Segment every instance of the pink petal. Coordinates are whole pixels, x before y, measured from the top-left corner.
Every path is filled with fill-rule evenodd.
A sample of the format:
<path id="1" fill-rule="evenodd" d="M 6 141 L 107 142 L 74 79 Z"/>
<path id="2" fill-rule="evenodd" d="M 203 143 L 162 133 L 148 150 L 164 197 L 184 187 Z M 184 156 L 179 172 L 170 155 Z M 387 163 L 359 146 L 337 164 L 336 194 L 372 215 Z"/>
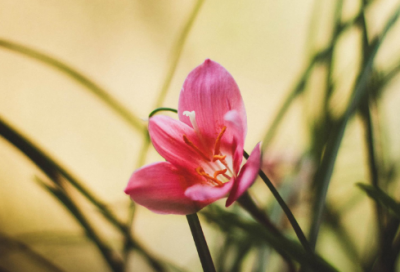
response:
<path id="1" fill-rule="evenodd" d="M 153 144 L 158 153 L 169 162 L 182 169 L 185 169 L 195 175 L 195 170 L 204 160 L 200 154 L 195 149 L 184 142 L 183 135 L 186 135 L 189 140 L 196 146 L 198 147 L 205 156 L 211 157 L 202 146 L 201 142 L 198 141 L 196 134 L 193 129 L 180 121 L 163 115 L 160 115 L 150 118 L 149 125 L 149 133 Z"/>
<path id="2" fill-rule="evenodd" d="M 233 171 L 238 174 L 243 157 L 243 151 L 246 131 L 245 124 L 245 119 L 244 121 L 236 110 L 233 110 L 226 113 L 224 117 L 225 121 L 226 121 L 227 131 L 231 131 L 233 138 L 231 143 L 228 144 L 231 146 L 231 155 L 233 159 Z"/>
<path id="3" fill-rule="evenodd" d="M 196 202 L 187 197 L 184 193 L 186 190 L 192 183 L 188 182 L 190 180 L 177 168 L 167 162 L 160 162 L 158 163 L 150 164 L 135 171 L 132 175 L 125 190 L 126 195 L 127 194 L 131 196 L 132 200 L 154 212 L 164 214 L 181 214 L 185 215 L 197 212 L 200 208 Z"/>
<path id="4" fill-rule="evenodd" d="M 230 180 L 230 181 L 223 184 L 222 186 L 217 186 L 219 187 L 203 184 L 196 184 L 190 187 L 185 191 L 185 195 L 191 199 L 195 201 L 203 202 L 202 203 L 204 206 L 210 204 L 215 201 L 226 196 L 229 191 L 231 190 L 233 183 L 233 179 Z"/>
<path id="5" fill-rule="evenodd" d="M 243 101 L 238 87 L 235 81 L 226 69 L 216 62 L 207 59 L 203 64 L 195 68 L 188 76 L 185 81 L 180 94 L 178 109 L 179 120 L 192 127 L 189 117 L 183 115 L 183 111 L 195 111 L 197 124 L 202 135 L 204 135 L 209 146 L 213 145 L 216 138 L 225 124 L 224 116 L 229 111 L 236 110 L 243 120 L 244 130 L 245 134 L 247 129 L 246 118 L 246 114 Z M 230 141 L 233 136 L 231 131 L 227 130 L 222 140 Z"/>
<path id="6" fill-rule="evenodd" d="M 253 184 L 257 177 L 261 164 L 261 152 L 260 143 L 258 143 L 253 150 L 246 163 L 242 168 L 239 175 L 234 182 L 232 189 L 226 203 L 226 207 L 230 206 L 236 200 Z"/>

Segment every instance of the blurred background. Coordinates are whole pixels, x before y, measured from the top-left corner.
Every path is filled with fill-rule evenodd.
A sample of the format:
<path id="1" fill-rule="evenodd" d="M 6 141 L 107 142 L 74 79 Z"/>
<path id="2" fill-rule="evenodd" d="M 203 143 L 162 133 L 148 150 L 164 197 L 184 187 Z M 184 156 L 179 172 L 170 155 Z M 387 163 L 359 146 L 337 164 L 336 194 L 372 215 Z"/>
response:
<path id="1" fill-rule="evenodd" d="M 375 213 L 376 203 L 354 184 L 361 182 L 370 185 L 375 165 L 380 187 L 398 202 L 400 193 L 398 174 L 400 159 L 400 78 L 397 74 L 400 62 L 400 25 L 394 18 L 400 3 L 396 0 L 273 1 L 101 0 L 0 0 L 0 119 L 2 123 L 0 142 L 0 271 L 144 271 L 153 271 L 159 269 L 150 260 L 154 257 L 170 271 L 202 271 L 185 216 L 157 215 L 132 203 L 123 191 L 132 172 L 141 165 L 162 160 L 145 138 L 146 118 L 153 109 L 162 106 L 176 108 L 181 87 L 188 73 L 207 58 L 220 63 L 231 73 L 240 87 L 247 111 L 248 127 L 245 149 L 249 151 L 261 140 L 264 145 L 264 169 L 290 205 L 305 234 L 312 228 L 314 197 L 319 191 L 315 184 L 316 176 L 329 147 L 330 128 L 336 128 L 335 120 L 345 120 L 344 133 L 340 141 L 327 196 L 329 209 L 320 230 L 316 252 L 340 271 L 372 271 L 375 258 L 379 258 L 379 234 L 390 220 L 390 212 L 384 211 L 384 220 Z M 242 244 L 247 232 L 230 232 L 200 213 L 200 219 L 218 271 L 285 271 L 280 257 L 266 244 Z M 249 191 L 287 236 L 296 240 L 292 229 L 281 213 L 268 189 L 260 179 Z M 352 111 L 351 106 L 358 85 L 369 91 L 365 108 L 360 101 Z M 252 220 L 239 206 L 234 205 L 225 211 Z M 225 201 L 221 200 L 205 211 L 218 213 Z M 369 148 L 367 135 L 374 135 L 373 149 Z M 129 245 L 129 239 L 136 241 L 143 247 Z M 375 164 L 371 164 L 371 149 L 375 152 Z M 76 179 L 84 188 L 71 185 Z M 90 192 L 93 201 L 82 192 Z M 23 143 L 38 148 L 33 151 Z"/>

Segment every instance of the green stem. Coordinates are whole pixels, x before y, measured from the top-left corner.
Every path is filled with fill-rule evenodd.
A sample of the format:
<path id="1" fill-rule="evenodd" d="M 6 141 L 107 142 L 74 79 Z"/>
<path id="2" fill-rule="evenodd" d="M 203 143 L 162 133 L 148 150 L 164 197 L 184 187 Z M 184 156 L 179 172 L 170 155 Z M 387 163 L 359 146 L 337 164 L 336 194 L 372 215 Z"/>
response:
<path id="1" fill-rule="evenodd" d="M 186 216 L 190 227 L 191 231 L 196 247 L 201 263 L 204 272 L 214 272 L 216 271 L 209 251 L 203 232 L 201 227 L 200 222 L 196 213 L 194 213 Z"/>
<path id="2" fill-rule="evenodd" d="M 163 82 L 164 82 L 162 88 L 155 105 L 156 108 L 161 106 L 164 100 L 172 80 L 174 74 L 176 69 L 185 43 L 189 33 L 198 14 L 204 1 L 205 0 L 198 0 L 194 7 L 192 12 L 187 22 L 183 28 L 173 48 L 172 58 L 170 62 L 170 66 L 167 74 Z"/>
<path id="3" fill-rule="evenodd" d="M 311 252 L 312 252 L 312 250 L 303 232 L 291 211 L 279 193 L 270 180 L 262 170 L 259 170 L 259 175 L 264 182 L 268 187 L 275 198 L 283 210 L 286 215 L 296 234 L 300 242 L 306 251 Z M 246 151 L 243 152 L 244 156 L 247 160 L 249 156 Z"/>
<path id="4" fill-rule="evenodd" d="M 265 214 L 264 212 L 259 209 L 247 191 L 236 201 L 250 214 L 251 214 L 254 219 L 266 227 L 271 232 L 276 234 L 280 234 L 280 232 L 278 228 L 273 224 Z"/>
<path id="5" fill-rule="evenodd" d="M 269 231 L 275 235 L 282 236 L 281 232 L 279 230 L 269 219 L 264 212 L 260 210 L 258 206 L 256 205 L 251 197 L 247 191 L 236 201 L 252 216 L 252 217 L 267 228 Z M 296 270 L 294 265 L 292 261 L 289 257 L 288 255 L 284 254 L 282 256 L 286 262 L 288 266 L 288 271 L 291 272 L 295 272 Z"/>

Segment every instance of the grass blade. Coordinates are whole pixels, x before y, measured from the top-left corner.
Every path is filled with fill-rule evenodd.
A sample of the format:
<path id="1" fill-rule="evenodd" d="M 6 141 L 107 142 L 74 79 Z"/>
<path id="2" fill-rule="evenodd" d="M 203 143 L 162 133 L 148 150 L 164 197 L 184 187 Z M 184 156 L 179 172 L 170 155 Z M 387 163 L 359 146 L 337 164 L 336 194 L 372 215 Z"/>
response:
<path id="1" fill-rule="evenodd" d="M 190 15 L 188 20 L 184 26 L 174 46 L 173 45 L 173 50 L 169 68 L 165 78 L 159 95 L 155 104 L 155 108 L 159 108 L 162 104 L 164 100 L 170 86 L 173 77 L 181 56 L 183 48 L 187 39 L 189 33 L 204 2 L 204 0 L 198 0 L 195 5 Z"/>
<path id="2" fill-rule="evenodd" d="M 0 39 L 0 47 L 31 58 L 47 65 L 59 71 L 73 79 L 85 87 L 112 109 L 128 123 L 134 130 L 143 131 L 144 127 L 140 119 L 116 100 L 103 88 L 76 69 L 53 57 L 39 51 L 17 43 L 4 39 Z"/>
<path id="3" fill-rule="evenodd" d="M 400 219 L 400 203 L 397 202 L 391 197 L 379 188 L 369 185 L 361 183 L 357 183 L 357 186 L 362 190 L 371 198 L 381 205 L 392 211 L 395 216 L 399 219 Z"/>
<path id="4" fill-rule="evenodd" d="M 53 195 L 59 202 L 65 206 L 65 207 L 84 229 L 88 238 L 94 242 L 104 258 L 114 272 L 120 272 L 124 271 L 124 265 L 121 260 L 119 260 L 113 252 L 100 238 L 97 234 L 92 226 L 76 204 L 66 192 L 63 188 L 59 187 L 53 187 L 48 185 L 44 182 L 38 178 L 35 180 L 47 191 Z"/>
<path id="5" fill-rule="evenodd" d="M 155 257 L 151 255 L 149 251 L 135 239 L 132 237 L 126 224 L 121 222 L 104 203 L 87 188 L 82 185 L 84 184 L 57 162 L 49 155 L 21 134 L 14 129 L 0 118 L 0 135 L 21 151 L 23 153 L 34 163 L 52 180 L 59 182 L 59 176 L 63 177 L 74 187 L 88 200 L 94 205 L 96 206 L 103 216 L 119 230 L 128 240 L 129 246 L 137 250 L 156 271 L 165 271 L 163 263 Z"/>
<path id="6" fill-rule="evenodd" d="M 208 209 L 204 210 L 200 213 L 205 216 L 210 221 L 217 224 L 224 232 L 226 229 L 233 228 L 247 234 L 249 239 L 259 242 L 263 241 L 273 247 L 277 252 L 283 256 L 288 256 L 301 264 L 305 264 L 306 265 L 315 271 L 321 271 L 332 272 L 337 270 L 316 254 L 305 251 L 301 245 L 283 236 L 269 231 L 261 225 L 255 222 L 251 222 L 239 218 L 237 214 L 229 212 L 215 205 L 211 208 L 214 210 Z"/>
<path id="7" fill-rule="evenodd" d="M 368 80 L 372 71 L 373 62 L 380 46 L 386 35 L 398 18 L 400 14 L 400 5 L 394 12 L 387 22 L 381 34 L 381 37 L 374 40 L 372 44 L 368 59 L 364 67 L 361 72 L 352 96 L 350 103 L 341 119 L 338 123 L 337 129 L 332 134 L 327 146 L 319 168 L 316 173 L 314 179 L 317 183 L 316 192 L 316 198 L 313 205 L 313 217 L 310 232 L 310 242 L 312 247 L 315 248 L 325 204 L 325 201 L 329 185 L 336 159 L 347 124 L 349 120 L 359 106 L 362 99 L 366 92 Z"/>
<path id="8" fill-rule="evenodd" d="M 24 253 L 33 259 L 44 268 L 46 268 L 45 272 L 46 271 L 59 272 L 64 272 L 64 270 L 59 267 L 49 260 L 34 250 L 28 245 L 14 238 L 12 238 L 3 233 L 0 233 L 0 252 L 3 252 L 10 253 L 14 250 L 16 251 L 20 251 Z M 6 254 L 1 254 L 2 258 Z"/>

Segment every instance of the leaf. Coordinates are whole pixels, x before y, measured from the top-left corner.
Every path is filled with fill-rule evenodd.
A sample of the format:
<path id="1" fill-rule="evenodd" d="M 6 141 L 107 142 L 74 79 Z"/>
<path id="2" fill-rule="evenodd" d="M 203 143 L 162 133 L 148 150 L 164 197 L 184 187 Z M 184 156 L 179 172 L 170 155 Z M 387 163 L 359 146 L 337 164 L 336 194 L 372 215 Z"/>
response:
<path id="1" fill-rule="evenodd" d="M 366 193 L 371 198 L 383 206 L 387 208 L 392 211 L 395 216 L 400 219 L 400 203 L 397 202 L 391 197 L 379 188 L 369 185 L 361 183 L 357 183 L 357 186 Z"/>
<path id="2" fill-rule="evenodd" d="M 128 241 L 129 245 L 140 253 L 151 266 L 157 271 L 165 271 L 164 267 L 165 263 L 154 256 L 139 242 L 131 236 L 130 232 L 126 225 L 118 219 L 110 209 L 93 193 L 83 185 L 84 183 L 77 178 L 53 158 L 43 150 L 9 125 L 0 118 L 0 135 L 24 154 L 46 174 L 49 178 L 56 186 L 61 180 L 66 181 L 76 188 L 85 198 L 98 208 L 102 215 L 120 231 Z M 53 187 L 46 189 L 54 189 Z"/>
<path id="3" fill-rule="evenodd" d="M 239 217 L 237 214 L 225 211 L 221 208 L 215 205 L 212 208 L 204 210 L 200 213 L 210 221 L 217 224 L 223 231 L 235 229 L 246 233 L 249 239 L 259 243 L 263 242 L 270 245 L 272 247 L 281 255 L 288 256 L 301 264 L 305 265 L 314 271 L 321 271 L 332 272 L 337 270 L 316 254 L 309 253 L 304 250 L 300 244 L 289 239 L 282 235 L 278 235 L 267 230 L 266 228 L 259 224 Z"/>

